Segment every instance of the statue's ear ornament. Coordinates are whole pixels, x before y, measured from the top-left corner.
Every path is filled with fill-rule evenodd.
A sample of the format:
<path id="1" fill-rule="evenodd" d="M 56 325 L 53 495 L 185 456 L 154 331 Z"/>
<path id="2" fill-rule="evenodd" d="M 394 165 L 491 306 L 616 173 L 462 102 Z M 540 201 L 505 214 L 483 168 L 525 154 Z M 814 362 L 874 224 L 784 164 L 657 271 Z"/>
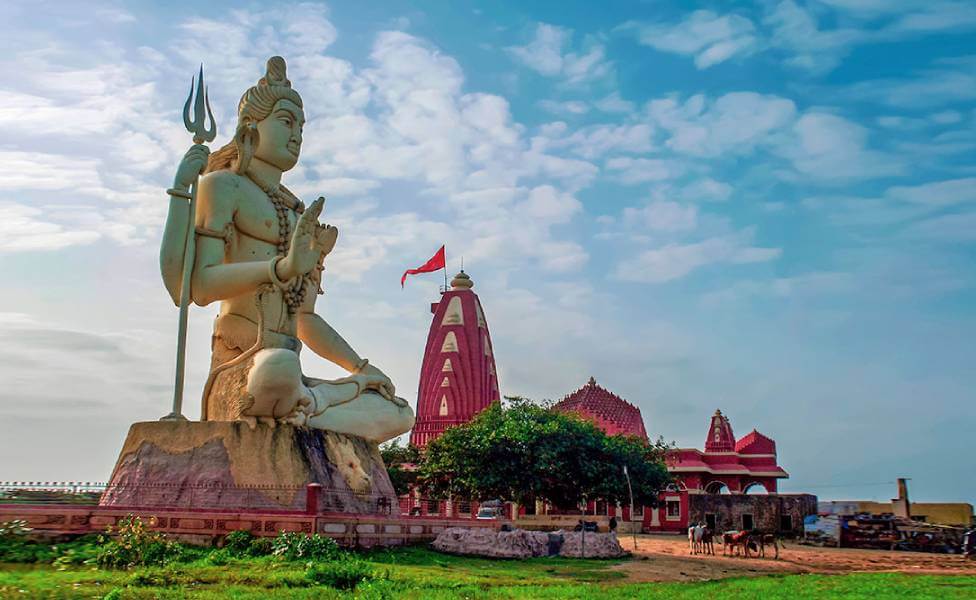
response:
<path id="1" fill-rule="evenodd" d="M 251 119 L 247 118 L 237 127 L 234 140 L 238 150 L 238 159 L 235 171 L 239 174 L 245 174 L 259 141 L 259 133 L 256 125 Z"/>

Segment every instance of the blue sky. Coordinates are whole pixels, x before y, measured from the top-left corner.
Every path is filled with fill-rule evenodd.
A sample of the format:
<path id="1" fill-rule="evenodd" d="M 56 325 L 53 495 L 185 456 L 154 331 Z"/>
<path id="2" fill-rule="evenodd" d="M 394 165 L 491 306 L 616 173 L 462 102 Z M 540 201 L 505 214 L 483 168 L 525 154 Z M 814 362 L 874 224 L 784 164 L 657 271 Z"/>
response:
<path id="1" fill-rule="evenodd" d="M 359 351 L 393 376 L 401 395 L 415 401 L 421 354 L 440 276 L 415 277 L 401 292 L 398 275 L 446 243 L 452 271 L 463 254 L 491 324 L 503 393 L 557 400 L 590 377 L 641 407 L 649 432 L 688 447 L 702 445 L 710 413 L 721 407 L 740 437 L 754 427 L 778 441 L 781 463 L 792 475 L 782 489 L 814 492 L 827 499 L 892 497 L 895 477 L 910 476 L 913 498 L 975 502 L 969 443 L 976 423 L 976 368 L 976 7 L 953 1 L 786 0 L 756 3 L 310 3 L 300 4 L 7 2 L 0 11 L 0 34 L 14 50 L 0 58 L 4 84 L 0 88 L 0 271 L 5 293 L 0 296 L 0 479 L 105 480 L 129 423 L 168 412 L 177 316 L 161 285 L 156 260 L 169 182 L 189 139 L 178 116 L 191 76 L 204 61 L 222 146 L 233 129 L 237 97 L 261 75 L 267 56 L 282 54 L 308 113 L 302 160 L 284 181 L 305 198 L 328 197 L 324 219 L 339 226 L 340 240 L 327 268 L 322 313 Z M 188 414 L 197 416 L 215 307 L 193 309 L 190 327 Z M 306 354 L 305 371 L 328 378 L 339 371 Z"/>

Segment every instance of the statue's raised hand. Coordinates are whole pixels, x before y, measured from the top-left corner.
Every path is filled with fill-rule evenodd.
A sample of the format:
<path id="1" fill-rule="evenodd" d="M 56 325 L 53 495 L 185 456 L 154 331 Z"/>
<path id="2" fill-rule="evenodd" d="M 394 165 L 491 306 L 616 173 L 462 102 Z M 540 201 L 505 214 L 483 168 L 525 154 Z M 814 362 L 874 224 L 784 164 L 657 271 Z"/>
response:
<path id="1" fill-rule="evenodd" d="M 208 147 L 202 144 L 195 144 L 188 149 L 178 167 L 174 180 L 174 189 L 187 190 L 207 166 L 210 151 Z"/>
<path id="2" fill-rule="evenodd" d="M 312 271 L 316 266 L 322 253 L 319 235 L 320 228 L 318 218 L 322 211 L 325 199 L 320 197 L 309 206 L 299 217 L 290 245 L 287 256 L 278 263 L 278 275 L 284 280 L 290 280 L 295 277 L 302 276 Z"/>

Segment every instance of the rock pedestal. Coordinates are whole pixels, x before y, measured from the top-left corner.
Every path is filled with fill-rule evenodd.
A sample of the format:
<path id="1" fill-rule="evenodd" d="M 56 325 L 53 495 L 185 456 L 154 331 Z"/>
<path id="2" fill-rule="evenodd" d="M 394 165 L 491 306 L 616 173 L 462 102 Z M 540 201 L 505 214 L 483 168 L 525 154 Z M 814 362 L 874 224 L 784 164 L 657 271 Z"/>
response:
<path id="1" fill-rule="evenodd" d="M 253 430 L 244 422 L 157 421 L 136 423 L 131 426 L 101 505 L 121 507 L 197 508 L 237 510 L 307 510 L 311 512 L 339 512 L 369 514 L 388 514 L 396 509 L 397 499 L 377 446 L 360 438 L 327 431 L 281 425 L 274 427 L 259 425 Z M 307 484 L 320 484 L 310 490 Z"/>

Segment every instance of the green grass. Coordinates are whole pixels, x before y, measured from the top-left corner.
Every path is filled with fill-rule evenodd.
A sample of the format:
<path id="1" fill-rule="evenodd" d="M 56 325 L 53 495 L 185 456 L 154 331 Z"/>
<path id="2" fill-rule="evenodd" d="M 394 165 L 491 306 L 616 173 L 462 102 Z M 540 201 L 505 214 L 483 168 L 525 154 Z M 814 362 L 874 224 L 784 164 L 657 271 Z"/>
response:
<path id="1" fill-rule="evenodd" d="M 0 563 L 0 598 L 63 598 L 192 599 L 339 598 L 442 599 L 533 598 L 578 599 L 647 599 L 758 598 L 766 599 L 843 598 L 935 598 L 942 600 L 976 597 L 976 577 L 892 574 L 808 575 L 769 576 L 696 583 L 668 583 L 624 584 L 622 572 L 610 568 L 620 560 L 589 560 L 549 558 L 520 561 L 502 561 L 442 555 L 418 546 L 360 554 L 373 568 L 377 578 L 348 593 L 313 584 L 306 576 L 306 562 L 282 562 L 272 557 L 231 560 L 217 566 L 203 556 L 190 562 L 174 564 L 163 568 L 141 568 L 128 571 L 109 571 L 77 566 L 60 571 L 51 566 Z"/>

